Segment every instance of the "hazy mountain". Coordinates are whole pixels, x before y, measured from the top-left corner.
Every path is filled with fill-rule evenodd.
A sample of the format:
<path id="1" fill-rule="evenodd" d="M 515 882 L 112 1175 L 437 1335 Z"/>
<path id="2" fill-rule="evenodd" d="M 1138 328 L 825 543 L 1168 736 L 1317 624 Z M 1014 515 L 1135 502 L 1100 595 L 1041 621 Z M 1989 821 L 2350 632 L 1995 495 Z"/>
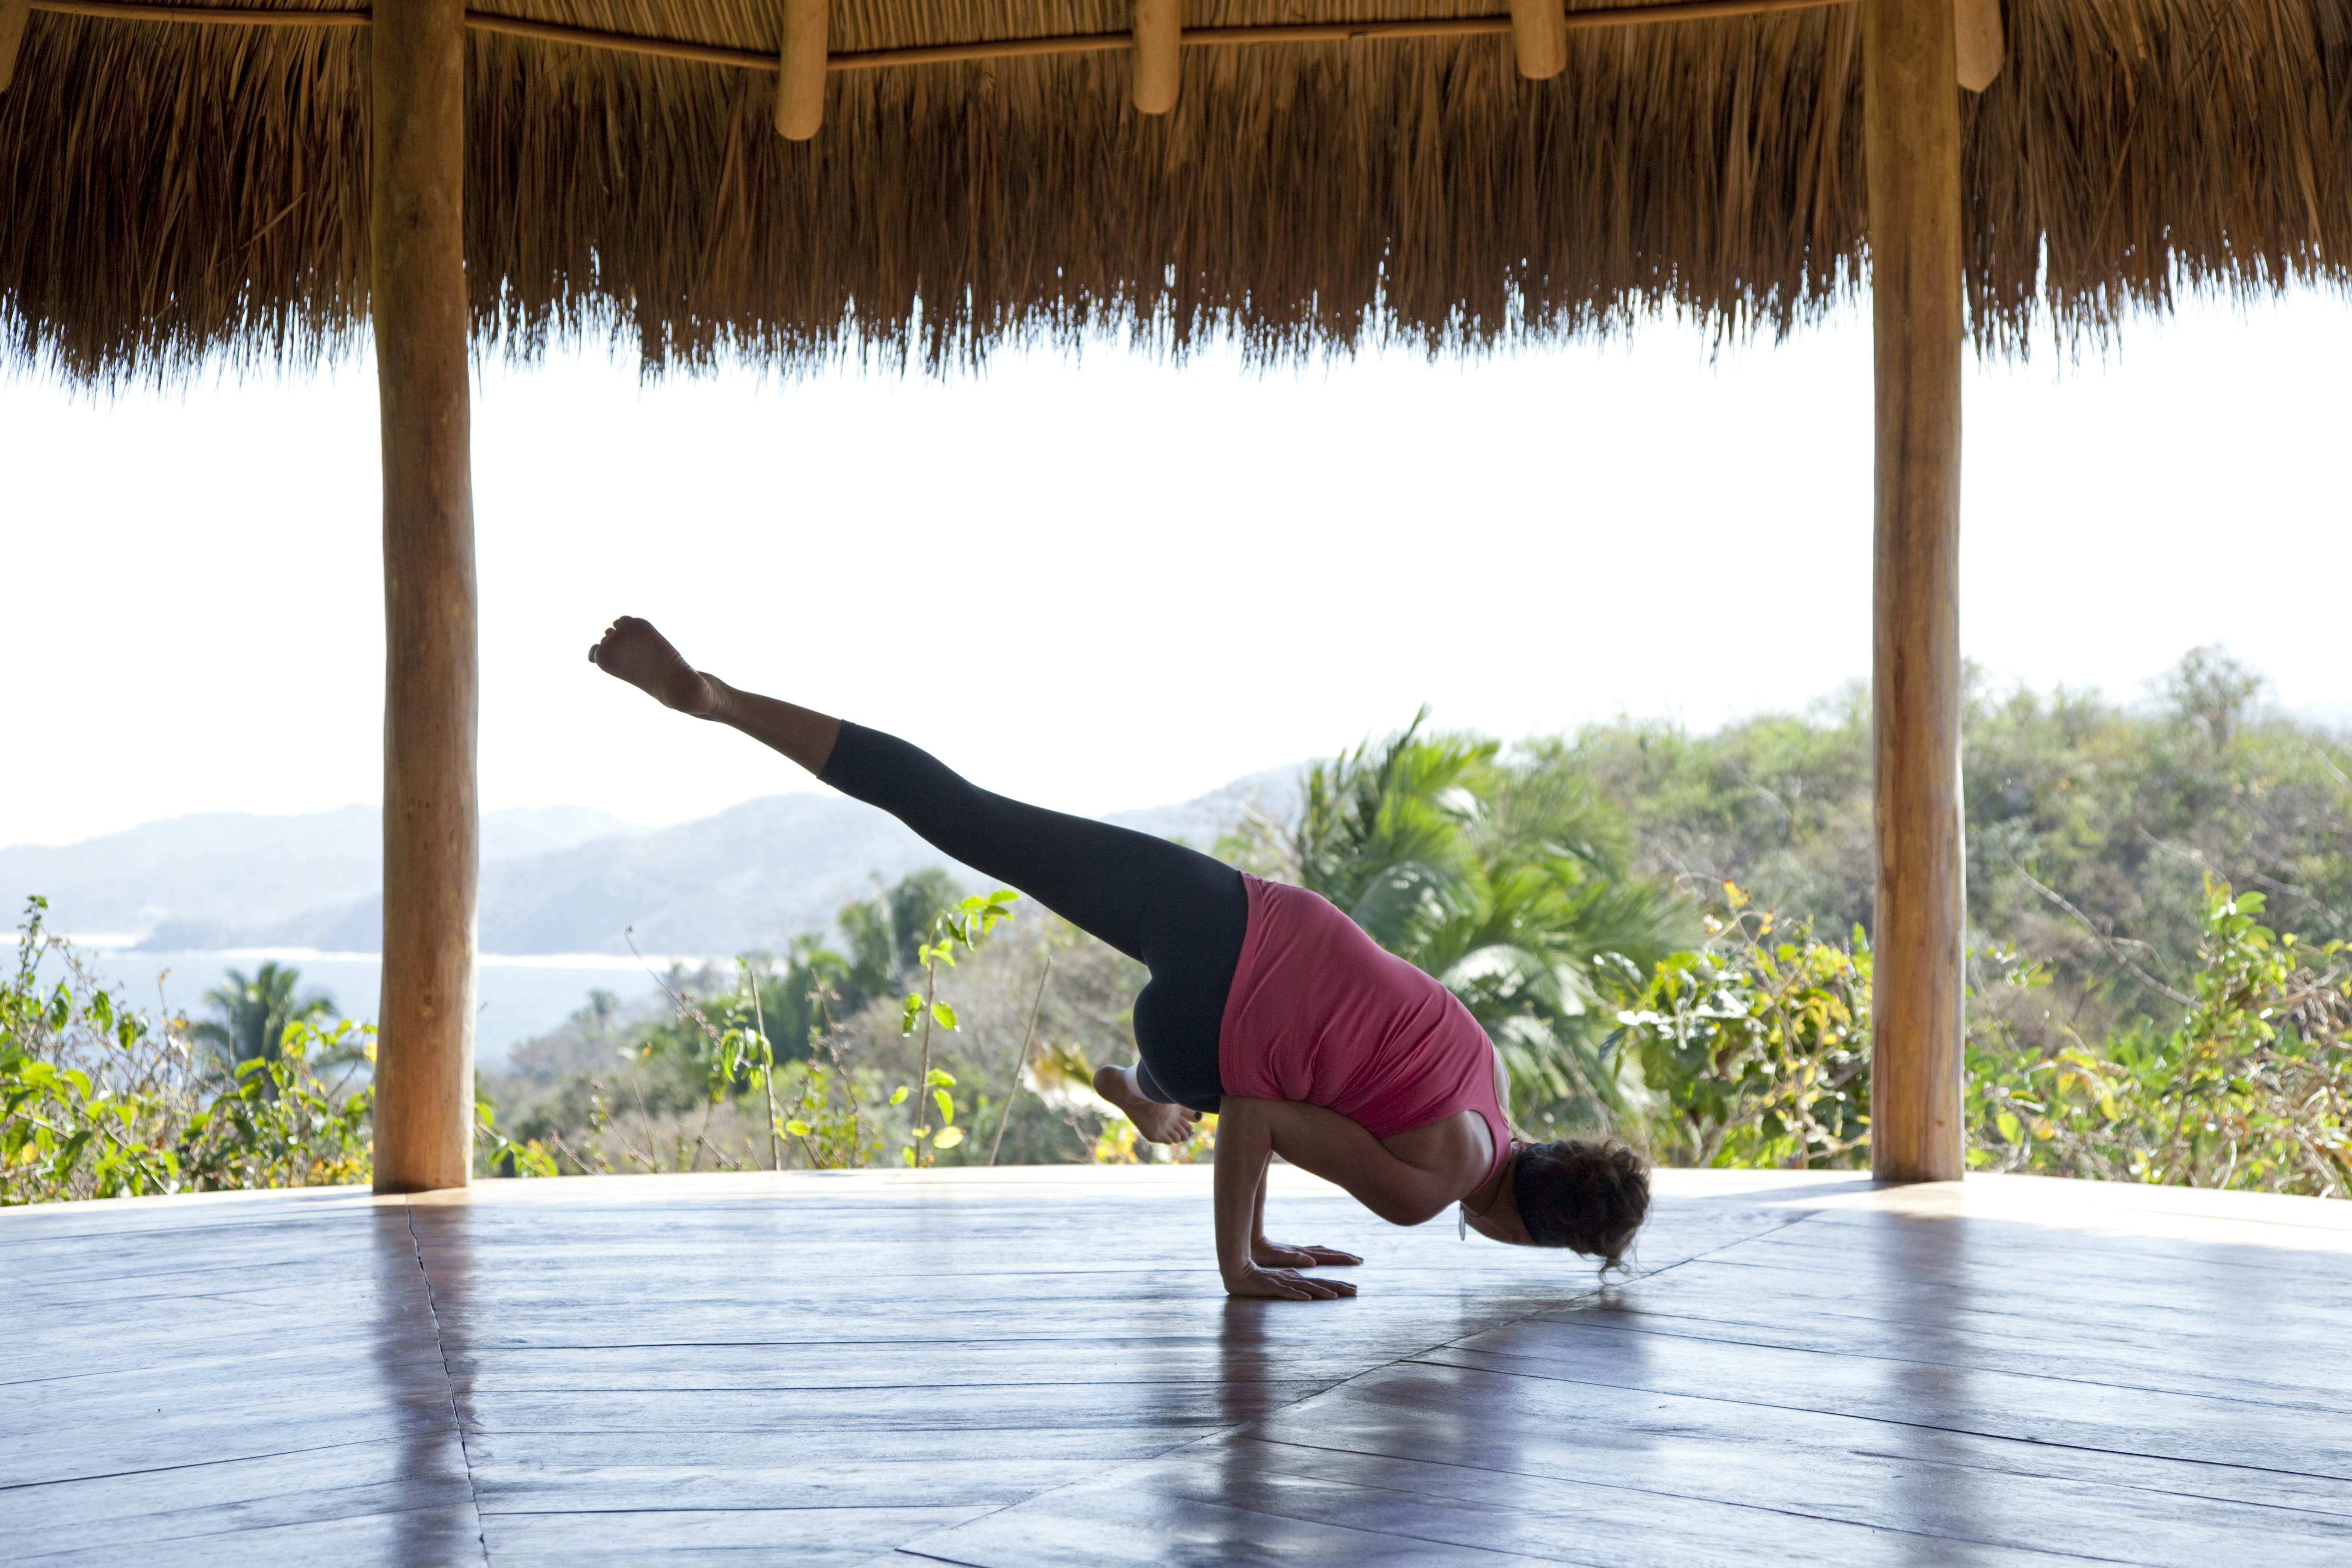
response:
<path id="1" fill-rule="evenodd" d="M 625 951 L 625 927 L 646 953 L 726 954 L 828 925 L 839 908 L 873 887 L 942 858 L 887 815 L 835 795 L 809 793 L 767 797 L 667 829 L 640 829 L 584 807 L 487 813 L 479 929 L 483 951 L 516 954 Z M 47 894 L 58 931 L 145 932 L 147 947 L 289 946 L 354 952 L 377 948 L 381 935 L 377 810 L 356 806 L 309 816 L 275 818 L 227 814 L 157 823 L 70 847 L 0 849 L 0 889 Z M 1208 848 L 1254 805 L 1285 815 L 1296 805 L 1298 768 L 1254 774 L 1190 802 L 1114 815 L 1110 820 Z M 956 866 L 957 875 L 977 888 L 979 875 Z"/>
<path id="2" fill-rule="evenodd" d="M 237 813 L 204 814 L 160 821 L 65 847 L 17 846 L 0 849 L 0 895 L 14 907 L 27 893 L 40 893 L 50 900 L 52 929 L 67 932 L 143 932 L 158 947 L 223 945 L 215 938 L 272 927 L 303 914 L 373 898 L 381 878 L 381 812 L 375 806 L 352 805 L 323 813 L 281 816 Z M 490 811 L 482 819 L 485 865 L 646 831 L 602 811 L 575 806 Z"/>

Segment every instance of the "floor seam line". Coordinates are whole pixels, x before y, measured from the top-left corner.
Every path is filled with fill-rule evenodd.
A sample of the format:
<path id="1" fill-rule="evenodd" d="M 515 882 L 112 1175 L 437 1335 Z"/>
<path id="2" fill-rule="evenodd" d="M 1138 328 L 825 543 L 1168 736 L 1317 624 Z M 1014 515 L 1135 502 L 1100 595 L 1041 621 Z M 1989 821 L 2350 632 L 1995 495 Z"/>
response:
<path id="1" fill-rule="evenodd" d="M 1687 1333 L 1591 1321 L 1563 1322 L 1561 1326 L 1669 1340 L 1906 1366 L 1937 1368 L 2071 1385 L 2161 1395 L 2165 1397 L 2211 1401 L 2262 1409 L 2288 1409 L 2318 1415 L 2352 1418 L 2352 1411 L 2312 1404 L 2258 1399 L 2223 1394 L 2206 1393 L 2049 1373 L 2023 1373 L 1963 1361 L 1946 1361 L 1885 1354 L 1864 1350 L 1827 1350 L 1748 1339 Z M 1703 1319 L 1681 1319 L 1685 1321 L 1707 1322 Z"/>
<path id="2" fill-rule="evenodd" d="M 1055 1492 L 1100 1480 L 1104 1475 L 1132 1467 L 1156 1463 L 1181 1450 L 1237 1434 L 1253 1422 L 1265 1418 L 1264 1415 L 1240 1422 L 1215 1426 L 1196 1436 L 1185 1437 L 1156 1454 L 1117 1462 L 1103 1472 L 1047 1486 L 1023 1498 L 990 1508 L 942 1531 L 926 1531 L 917 1540 L 934 1534 L 950 1534 L 1005 1511 L 1025 1506 Z M 908 1542 L 893 1545 L 884 1555 L 901 1554 L 938 1561 L 950 1561 L 915 1549 Z M 1276 1408 L 1284 1409 L 1341 1386 L 1341 1382 L 1334 1382 Z"/>
<path id="3" fill-rule="evenodd" d="M 2198 1466 L 2341 1485 L 2352 1484 L 2352 1476 L 2295 1470 L 2230 1460 L 2054 1441 L 1937 1423 L 1905 1420 L 1895 1416 L 1857 1415 L 1850 1411 L 1664 1389 L 1492 1367 L 1466 1367 L 1459 1363 L 1408 1358 L 1411 1364 L 1454 1372 L 1467 1371 L 1579 1386 L 1612 1389 L 1622 1393 L 1731 1405 L 1743 1408 L 1776 1410 L 1923 1431 L 1932 1431 L 2059 1450 Z"/>
<path id="4" fill-rule="evenodd" d="M 1417 1358 L 1448 1347 L 1469 1336 L 1457 1337 L 1368 1367 L 1345 1378 L 1335 1381 L 1311 1394 L 1306 1394 L 1244 1421 L 1204 1433 L 1200 1436 L 1177 1445 L 1152 1458 L 1129 1461 L 1130 1466 L 1153 1463 L 1182 1449 L 1238 1436 L 1247 1440 L 1249 1431 L 1285 1411 L 1305 1402 L 1344 1389 L 1360 1379 L 1401 1366 L 1417 1363 Z M 1647 1279 L 1751 1239 L 1756 1237 L 1742 1237 L 1719 1247 L 1682 1258 L 1642 1277 Z M 1010 1503 L 967 1521 L 967 1525 L 1013 1508 L 1016 1508 L 1066 1488 L 1086 1483 L 1073 1480 L 1059 1487 L 1049 1488 L 1016 1503 Z M 1548 1311 L 1560 1310 L 1556 1303 L 1477 1331 L 1482 1333 L 1531 1321 Z M 1761 1237 L 1778 1234 L 1812 1216 L 1813 1211 L 1805 1211 L 1781 1224 L 1757 1234 Z M 1585 1300 L 1609 1288 L 1603 1283 L 1570 1298 L 1570 1303 Z M 914 1550 L 907 1543 L 892 1550 L 912 1556 L 928 1556 L 931 1554 Z M 966 1527 L 960 1525 L 951 1528 L 948 1534 Z"/>
<path id="5" fill-rule="evenodd" d="M 436 1347 L 442 1363 L 447 1393 L 452 1431 L 458 1442 L 468 1489 L 468 1504 L 476 1517 L 477 1539 L 485 1568 L 488 1568 L 489 1555 L 478 1490 L 463 1418 L 457 1404 L 457 1387 L 441 1326 L 436 1295 L 414 1222 L 414 1203 L 403 1200 L 404 1217 L 426 1296 L 428 1313 L 433 1324 Z"/>
<path id="6" fill-rule="evenodd" d="M 1917 1540 L 1950 1541 L 1958 1544 L 2004 1547 L 2007 1543 L 1929 1531 L 1917 1530 L 1801 1510 L 1604 1481 L 1586 1478 L 1569 1484 L 1677 1500 L 1696 1502 L 1837 1524 Z M 1247 1438 L 1275 1447 L 1297 1447 L 1315 1452 L 1360 1457 L 1363 1450 L 1338 1449 L 1281 1438 Z M 1504 1471 L 1440 1460 L 1413 1459 L 1409 1462 L 1476 1470 L 1487 1475 L 1534 1476 L 1535 1472 Z M 2132 1560 L 2097 1557 L 2085 1553 L 2036 1547 L 2030 1550 L 2056 1557 L 2089 1562 L 2127 1562 Z M 1381 1487 L 1374 1483 L 1350 1481 L 1349 1485 L 1415 1496 L 1409 1489 Z"/>
<path id="7" fill-rule="evenodd" d="M 0 1493 L 44 1487 L 65 1486 L 211 1468 L 222 1465 L 261 1462 L 304 1454 L 327 1452 L 341 1448 L 362 1447 L 397 1440 L 391 1438 L 364 1438 L 339 1443 L 318 1445 L 257 1454 L 236 1455 L 174 1465 L 155 1466 L 84 1476 L 68 1476 L 33 1480 L 0 1483 Z"/>
<path id="8" fill-rule="evenodd" d="M 1552 1304 L 1476 1331 L 1475 1334 L 1457 1336 L 1376 1364 L 1330 1384 L 1327 1388 L 1234 1426 L 1220 1436 L 1244 1432 L 1297 1404 L 1343 1389 L 1361 1379 L 1402 1366 L 1415 1364 L 1446 1364 L 1423 1362 L 1421 1358 L 1460 1344 L 1463 1340 L 1533 1321 L 1549 1312 L 1561 1310 L 1613 1289 L 1605 1280 L 1571 1297 L 1568 1302 Z M 1644 1280 L 1760 1237 L 1775 1235 L 1811 1217 L 1815 1211 L 1809 1210 L 1769 1229 L 1680 1259 L 1638 1277 Z"/>

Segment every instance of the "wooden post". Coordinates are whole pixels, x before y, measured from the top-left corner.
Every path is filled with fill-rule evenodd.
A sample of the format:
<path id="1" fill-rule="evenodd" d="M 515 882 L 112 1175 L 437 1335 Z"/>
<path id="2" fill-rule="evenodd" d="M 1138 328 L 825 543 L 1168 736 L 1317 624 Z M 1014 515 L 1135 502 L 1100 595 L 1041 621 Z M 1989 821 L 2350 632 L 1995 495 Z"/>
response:
<path id="1" fill-rule="evenodd" d="M 1173 110 L 1181 92 L 1181 63 L 1182 0 L 1133 0 L 1132 98 L 1139 112 L 1158 115 Z"/>
<path id="2" fill-rule="evenodd" d="M 811 141 L 822 126 L 828 49 L 829 0 L 785 0 L 775 114 L 776 132 L 788 141 Z"/>
<path id="3" fill-rule="evenodd" d="M 2005 43 L 2000 0 L 1955 0 L 1958 84 L 1972 92 L 1983 92 L 1999 75 L 2002 63 Z"/>
<path id="4" fill-rule="evenodd" d="M 1876 878 L 1872 1138 L 1874 1174 L 1887 1181 L 1954 1180 L 1962 1174 L 1961 1057 L 1964 899 L 1960 783 L 1958 599 L 1962 327 L 1958 115 L 1953 0 L 1863 0 L 1863 54 L 1875 371 L 1874 685 Z"/>
<path id="5" fill-rule="evenodd" d="M 1523 79 L 1533 80 L 1547 79 L 1560 73 L 1566 66 L 1566 18 L 1561 0 L 1511 0 L 1510 10 L 1517 67 Z"/>
<path id="6" fill-rule="evenodd" d="M 383 976 L 374 1119 L 374 1184 L 380 1193 L 466 1185 L 471 1166 L 476 876 L 477 601 L 469 465 L 468 310 L 463 257 L 464 0 L 376 0 L 372 30 L 372 314 L 378 366 L 382 433 L 386 658 Z"/>
<path id="7" fill-rule="evenodd" d="M 25 29 L 29 18 L 31 0 L 0 0 L 0 92 L 5 92 L 11 83 Z"/>

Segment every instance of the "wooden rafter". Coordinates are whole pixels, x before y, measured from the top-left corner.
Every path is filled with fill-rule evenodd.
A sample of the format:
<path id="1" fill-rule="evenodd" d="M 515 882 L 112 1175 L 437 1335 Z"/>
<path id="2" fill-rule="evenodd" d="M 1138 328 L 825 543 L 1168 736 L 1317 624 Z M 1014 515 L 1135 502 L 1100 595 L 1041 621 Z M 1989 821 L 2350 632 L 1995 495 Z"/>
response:
<path id="1" fill-rule="evenodd" d="M 1514 13 L 1483 16 L 1185 28 L 1179 35 L 1184 47 L 1240 47 L 1503 35 L 1515 32 Z M 584 28 L 469 9 L 464 22 L 471 29 L 611 51 L 778 72 L 782 50 L 771 52 Z M 1002 39 L 826 54 L 824 69 L 837 71 L 1109 51 L 1137 47 L 1134 30 Z M 225 6 L 184 6 L 133 3 L 130 0 L 31 0 L 31 9 L 62 15 L 184 25 L 339 27 L 365 26 L 373 15 L 367 10 L 291 10 Z M 1852 3 L 1855 0 L 1671 0 L 1664 4 L 1563 12 L 1561 31 L 1742 17 Z"/>

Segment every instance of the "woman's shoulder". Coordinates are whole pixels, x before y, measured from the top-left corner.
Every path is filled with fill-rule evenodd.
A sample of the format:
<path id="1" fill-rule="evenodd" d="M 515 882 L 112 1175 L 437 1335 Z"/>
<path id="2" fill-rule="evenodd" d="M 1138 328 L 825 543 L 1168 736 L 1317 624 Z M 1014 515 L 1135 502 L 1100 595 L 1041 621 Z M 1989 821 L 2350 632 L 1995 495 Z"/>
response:
<path id="1" fill-rule="evenodd" d="M 1486 1119 L 1474 1109 L 1465 1108 L 1428 1123 L 1397 1132 L 1380 1140 L 1385 1148 L 1400 1159 L 1423 1170 L 1450 1173 L 1472 1173 L 1483 1180 L 1494 1162 L 1495 1134 Z"/>

